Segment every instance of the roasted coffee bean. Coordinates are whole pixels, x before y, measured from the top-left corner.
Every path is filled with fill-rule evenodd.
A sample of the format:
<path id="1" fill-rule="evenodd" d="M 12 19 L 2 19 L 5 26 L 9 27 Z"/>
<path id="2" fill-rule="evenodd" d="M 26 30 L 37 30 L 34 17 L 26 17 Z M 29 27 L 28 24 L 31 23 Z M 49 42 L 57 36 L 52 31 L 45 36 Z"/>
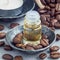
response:
<path id="1" fill-rule="evenodd" d="M 43 46 L 39 44 L 40 45 L 33 46 L 35 50 L 43 48 Z"/>
<path id="2" fill-rule="evenodd" d="M 45 15 L 41 15 L 41 19 L 40 17 L 42 23 L 46 22 L 46 18 Z"/>
<path id="3" fill-rule="evenodd" d="M 56 2 L 56 0 L 50 0 L 51 3 L 55 4 Z"/>
<path id="4" fill-rule="evenodd" d="M 0 31 L 4 30 L 4 26 L 0 24 Z"/>
<path id="5" fill-rule="evenodd" d="M 16 44 L 16 47 L 20 48 L 25 49 L 26 45 L 22 44 Z"/>
<path id="6" fill-rule="evenodd" d="M 45 0 L 41 0 L 42 4 L 47 5 L 47 4 Z"/>
<path id="7" fill-rule="evenodd" d="M 50 0 L 45 0 L 47 4 L 50 4 Z"/>
<path id="8" fill-rule="evenodd" d="M 55 16 L 55 9 L 53 7 L 51 10 L 51 15 L 50 13 L 51 17 Z"/>
<path id="9" fill-rule="evenodd" d="M 48 36 L 42 33 L 42 39 L 47 39 L 48 37 Z"/>
<path id="10" fill-rule="evenodd" d="M 57 13 L 56 18 L 60 23 L 60 14 L 58 14 Z"/>
<path id="11" fill-rule="evenodd" d="M 41 9 L 43 10 L 39 9 L 39 13 L 42 14 L 46 13 L 48 11 L 45 9 Z"/>
<path id="12" fill-rule="evenodd" d="M 48 5 L 52 8 L 55 8 L 56 6 L 56 4 L 49 3 L 51 4 Z"/>
<path id="13" fill-rule="evenodd" d="M 56 34 L 56 41 L 59 41 L 60 39 L 60 34 Z"/>
<path id="14" fill-rule="evenodd" d="M 45 47 L 49 45 L 49 40 L 47 39 L 41 39 L 40 44 Z"/>
<path id="15" fill-rule="evenodd" d="M 45 9 L 50 10 L 51 8 L 50 7 L 46 5 L 45 8 Z"/>
<path id="16" fill-rule="evenodd" d="M 34 48 L 35 47 L 31 46 L 26 45 L 26 50 L 34 50 Z"/>
<path id="17" fill-rule="evenodd" d="M 45 53 L 41 53 L 39 56 L 40 59 L 45 59 L 47 56 L 47 54 Z"/>
<path id="18" fill-rule="evenodd" d="M 51 48 L 50 46 L 50 51 L 58 51 L 59 50 L 59 46 L 52 46 Z"/>
<path id="19" fill-rule="evenodd" d="M 58 29 L 60 29 L 60 23 L 58 22 L 54 24 L 54 27 Z"/>
<path id="20" fill-rule="evenodd" d="M 55 14 L 56 15 L 60 14 L 60 11 L 56 11 Z"/>
<path id="21" fill-rule="evenodd" d="M 58 52 L 51 52 L 50 55 L 51 58 L 56 59 L 60 58 L 60 53 Z"/>
<path id="22" fill-rule="evenodd" d="M 0 32 L 0 39 L 1 39 L 5 38 L 6 34 L 5 32 Z"/>
<path id="23" fill-rule="evenodd" d="M 3 59 L 8 60 L 13 60 L 13 56 L 9 54 L 4 54 L 2 57 Z"/>
<path id="24" fill-rule="evenodd" d="M 4 41 L 0 41 L 0 47 L 3 46 L 4 46 L 5 42 Z"/>
<path id="25" fill-rule="evenodd" d="M 60 3 L 60 0 L 56 0 L 57 3 Z"/>
<path id="26" fill-rule="evenodd" d="M 56 11 L 60 11 L 60 3 L 57 3 L 56 6 Z"/>
<path id="27" fill-rule="evenodd" d="M 54 26 L 57 21 L 58 23 L 57 19 L 51 19 L 51 24 L 48 26 L 53 27 Z"/>
<path id="28" fill-rule="evenodd" d="M 10 45 L 5 45 L 4 48 L 4 50 L 8 51 L 12 51 L 12 47 L 8 46 Z"/>
<path id="29" fill-rule="evenodd" d="M 21 56 L 16 56 L 15 55 L 14 60 L 23 60 L 23 57 Z"/>
<path id="30" fill-rule="evenodd" d="M 10 26 L 10 28 L 13 28 L 19 25 L 19 23 L 11 23 Z"/>
<path id="31" fill-rule="evenodd" d="M 13 43 L 18 44 L 20 44 L 22 40 L 23 36 L 23 35 L 24 34 L 20 33 L 16 35 L 13 40 Z"/>

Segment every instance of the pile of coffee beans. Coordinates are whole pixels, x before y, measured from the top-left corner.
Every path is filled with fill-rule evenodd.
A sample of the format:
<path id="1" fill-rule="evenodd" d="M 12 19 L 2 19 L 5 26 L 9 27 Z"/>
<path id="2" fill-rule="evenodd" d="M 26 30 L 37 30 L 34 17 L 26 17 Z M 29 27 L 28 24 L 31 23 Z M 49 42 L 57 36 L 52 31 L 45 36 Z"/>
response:
<path id="1" fill-rule="evenodd" d="M 53 30 L 56 28 L 56 29 L 60 29 L 60 0 L 40 0 L 40 1 L 42 5 L 40 6 L 42 7 L 38 9 L 39 14 L 40 13 L 42 25 L 45 25 L 49 27 Z"/>
<path id="2" fill-rule="evenodd" d="M 47 36 L 43 34 L 42 33 L 42 38 L 40 42 L 40 44 L 36 45 L 28 44 L 24 45 L 22 41 L 23 39 L 23 33 L 18 33 L 13 39 L 13 44 L 18 48 L 20 48 L 28 50 L 35 50 L 40 49 L 46 47 L 50 44 L 48 37 L 49 36 Z"/>
<path id="3" fill-rule="evenodd" d="M 21 24 L 17 23 L 11 23 L 10 26 L 11 29 Z"/>

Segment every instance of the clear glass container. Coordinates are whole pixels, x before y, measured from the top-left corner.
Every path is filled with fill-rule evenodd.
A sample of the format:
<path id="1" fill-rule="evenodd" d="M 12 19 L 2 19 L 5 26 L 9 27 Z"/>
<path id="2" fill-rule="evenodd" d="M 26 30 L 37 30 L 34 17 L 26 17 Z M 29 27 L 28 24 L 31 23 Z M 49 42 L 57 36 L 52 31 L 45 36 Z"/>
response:
<path id="1" fill-rule="evenodd" d="M 40 16 L 38 12 L 36 11 L 30 11 L 26 14 L 24 22 L 24 29 L 23 33 L 24 37 L 24 41 L 23 39 L 24 44 L 32 44 L 36 45 L 40 43 L 41 37 L 41 27 L 42 29 L 41 25 Z"/>

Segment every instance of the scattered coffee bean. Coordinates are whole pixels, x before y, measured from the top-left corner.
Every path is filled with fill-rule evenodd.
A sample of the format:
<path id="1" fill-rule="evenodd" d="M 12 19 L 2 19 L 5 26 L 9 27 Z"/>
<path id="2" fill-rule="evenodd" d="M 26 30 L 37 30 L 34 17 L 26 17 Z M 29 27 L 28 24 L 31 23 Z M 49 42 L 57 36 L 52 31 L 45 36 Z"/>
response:
<path id="1" fill-rule="evenodd" d="M 10 45 L 5 45 L 4 48 L 4 50 L 8 51 L 12 51 L 12 47 L 8 46 Z"/>
<path id="2" fill-rule="evenodd" d="M 10 26 L 10 28 L 13 28 L 19 25 L 19 23 L 11 23 Z"/>
<path id="3" fill-rule="evenodd" d="M 40 59 L 45 59 L 47 56 L 47 54 L 45 53 L 41 53 L 39 56 Z"/>
<path id="4" fill-rule="evenodd" d="M 0 24 L 0 31 L 4 30 L 4 26 Z"/>
<path id="5" fill-rule="evenodd" d="M 0 47 L 3 46 L 4 46 L 5 42 L 4 41 L 0 41 Z"/>
<path id="6" fill-rule="evenodd" d="M 59 46 L 52 46 L 51 48 L 50 46 L 50 51 L 58 51 L 59 50 Z"/>
<path id="7" fill-rule="evenodd" d="M 45 47 L 49 45 L 49 40 L 47 39 L 41 39 L 40 44 Z"/>
<path id="8" fill-rule="evenodd" d="M 56 34 L 56 41 L 59 41 L 60 39 L 60 34 Z"/>
<path id="9" fill-rule="evenodd" d="M 50 55 L 51 58 L 56 59 L 60 58 L 60 53 L 58 52 L 51 52 Z"/>
<path id="10" fill-rule="evenodd" d="M 20 33 L 16 35 L 13 40 L 13 43 L 18 44 L 20 44 L 22 40 L 23 36 L 22 33 Z"/>
<path id="11" fill-rule="evenodd" d="M 14 60 L 23 60 L 23 57 L 21 56 L 16 56 L 15 55 Z"/>
<path id="12" fill-rule="evenodd" d="M 1 39 L 5 38 L 6 34 L 5 32 L 0 32 L 0 39 Z"/>
<path id="13" fill-rule="evenodd" d="M 3 59 L 8 60 L 13 60 L 13 56 L 9 54 L 4 54 L 2 57 Z"/>

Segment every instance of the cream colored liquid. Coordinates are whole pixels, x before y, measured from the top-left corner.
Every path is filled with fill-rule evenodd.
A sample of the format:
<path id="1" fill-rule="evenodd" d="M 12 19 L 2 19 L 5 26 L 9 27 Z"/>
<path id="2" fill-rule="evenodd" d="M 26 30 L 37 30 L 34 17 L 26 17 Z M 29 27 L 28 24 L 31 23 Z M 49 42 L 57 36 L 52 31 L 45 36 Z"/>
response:
<path id="1" fill-rule="evenodd" d="M 22 6 L 23 4 L 23 0 L 0 0 L 0 9 L 5 10 L 9 10 L 18 8 Z"/>

